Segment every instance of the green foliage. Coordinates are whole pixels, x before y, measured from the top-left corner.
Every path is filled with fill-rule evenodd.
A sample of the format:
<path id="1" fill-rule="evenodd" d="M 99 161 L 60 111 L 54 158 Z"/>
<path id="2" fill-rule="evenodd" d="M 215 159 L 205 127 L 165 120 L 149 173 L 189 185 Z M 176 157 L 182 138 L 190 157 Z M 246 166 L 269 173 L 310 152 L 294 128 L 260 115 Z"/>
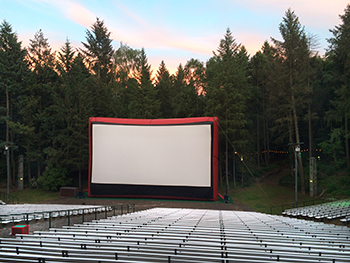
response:
<path id="1" fill-rule="evenodd" d="M 205 115 L 218 116 L 221 126 L 228 137 L 238 149 L 240 151 L 247 143 L 248 134 L 246 128 L 247 121 L 246 117 L 247 101 L 250 96 L 250 91 L 247 76 L 247 68 L 242 65 L 242 60 L 240 50 L 241 46 L 237 44 L 231 32 L 228 28 L 223 39 L 220 40 L 220 44 L 214 56 L 207 63 L 207 74 L 206 101 L 206 108 Z"/>
<path id="2" fill-rule="evenodd" d="M 342 168 L 344 164 L 346 161 L 343 157 L 344 155 L 344 151 L 342 135 L 342 130 L 338 128 L 332 130 L 330 138 L 320 143 L 320 147 L 324 153 L 325 154 L 331 157 L 331 162 L 335 169 L 337 169 Z"/>
<path id="3" fill-rule="evenodd" d="M 330 176 L 325 179 L 321 182 L 323 187 L 327 190 L 326 191 L 327 196 L 332 197 L 337 199 L 339 198 L 350 197 L 350 174 L 342 175 L 335 174 L 335 175 Z"/>
<path id="4" fill-rule="evenodd" d="M 350 5 L 348 4 L 345 10 L 345 14 L 340 16 L 342 23 L 331 30 L 333 37 L 327 40 L 330 44 L 330 48 L 328 51 L 328 57 L 332 64 L 331 73 L 333 77 L 332 82 L 334 88 L 335 98 L 331 101 L 333 108 L 329 109 L 328 114 L 328 120 L 334 122 L 338 131 L 338 133 L 343 133 L 342 143 L 344 141 L 347 167 L 350 168 L 349 132 L 350 110 L 350 54 L 349 50 L 350 42 Z M 332 137 L 334 133 L 333 129 L 331 136 Z"/>
<path id="5" fill-rule="evenodd" d="M 244 160 L 257 177 L 273 167 L 272 161 L 294 163 L 294 158 L 288 159 L 288 155 L 271 154 L 270 150 L 287 148 L 288 143 L 302 139 L 306 148 L 312 149 L 310 157 L 316 153 L 315 148 L 322 149 L 319 171 L 320 183 L 326 186 L 330 175 L 340 176 L 339 171 L 349 164 L 349 124 L 350 111 L 349 38 L 350 8 L 348 4 L 344 15 L 340 16 L 342 24 L 331 30 L 333 37 L 329 40 L 330 46 L 326 57 L 315 56 L 311 51 L 312 39 L 307 37 L 295 13 L 288 9 L 279 28 L 282 39 L 263 43 L 261 50 L 251 58 L 244 46 L 236 41 L 228 28 L 216 49 L 206 63 L 191 58 L 171 75 L 162 60 L 154 80 L 145 49 L 134 49 L 124 44 L 113 51 L 111 35 L 103 20 L 97 19 L 87 31 L 83 50 L 76 50 L 68 39 L 57 53 L 52 51 L 48 41 L 41 29 L 34 35 L 27 50 L 23 49 L 10 25 L 5 20 L 0 27 L 0 148 L 7 139 L 5 130 L 8 124 L 11 144 L 11 174 L 15 181 L 18 155 L 23 154 L 25 158 L 25 178 L 37 177 L 42 187 L 46 180 L 54 189 L 56 181 L 63 185 L 62 176 L 79 170 L 80 176 L 87 167 L 89 158 L 88 145 L 88 120 L 91 116 L 137 118 L 180 118 L 206 116 L 218 116 L 220 125 L 220 159 L 223 164 L 227 154 L 227 169 L 232 170 L 232 144 L 240 155 L 251 156 Z M 0 181 L 4 176 L 6 162 L 0 158 Z M 247 171 L 244 171 L 243 183 L 245 187 L 252 183 Z M 290 187 L 295 184 L 286 177 L 281 183 Z M 236 171 L 237 186 L 241 184 L 241 173 Z M 346 179 L 339 180 L 333 183 L 347 185 Z M 330 183 L 330 193 L 336 192 L 336 186 Z M 232 175 L 227 185 L 232 186 Z M 47 170 L 41 175 L 45 165 Z"/>
<path id="6" fill-rule="evenodd" d="M 43 174 L 37 181 L 39 188 L 42 188 L 49 191 L 56 191 L 61 187 L 65 186 L 69 186 L 72 182 L 72 178 L 67 178 L 68 173 L 66 168 L 60 167 L 53 167 L 55 168 L 50 168 L 46 170 Z"/>
<path id="7" fill-rule="evenodd" d="M 97 18 L 95 23 L 92 25 L 91 30 L 86 30 L 86 39 L 87 43 L 82 42 L 85 49 L 81 51 L 84 53 L 90 68 L 100 80 L 106 84 L 109 80 L 109 75 L 112 65 L 112 59 L 114 51 L 112 45 L 112 39 L 110 38 L 111 32 L 109 32 L 103 21 Z"/>

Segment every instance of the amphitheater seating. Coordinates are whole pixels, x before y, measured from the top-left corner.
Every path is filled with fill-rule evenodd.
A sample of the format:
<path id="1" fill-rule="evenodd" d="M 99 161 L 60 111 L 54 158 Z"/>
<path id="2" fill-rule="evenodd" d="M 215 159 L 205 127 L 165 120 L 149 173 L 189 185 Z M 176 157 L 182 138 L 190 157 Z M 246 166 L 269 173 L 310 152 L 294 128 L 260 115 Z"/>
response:
<path id="1" fill-rule="evenodd" d="M 0 206 L 0 223 L 5 224 L 11 223 L 28 222 L 34 220 L 46 219 L 50 217 L 54 218 L 62 216 L 67 216 L 67 214 L 74 215 L 85 213 L 86 214 L 96 212 L 94 211 L 101 212 L 106 209 L 110 210 L 111 207 L 96 206 L 90 205 L 68 205 L 54 204 L 56 205 L 48 204 L 23 204 L 17 205 L 7 204 L 9 205 Z"/>
<path id="2" fill-rule="evenodd" d="M 156 208 L 107 218 L 60 228 L 52 228 L 47 231 L 36 232 L 31 235 L 16 235 L 16 238 L 0 238 L 0 254 L 1 262 L 173 262 L 255 262 L 263 263 L 275 261 L 284 262 L 349 262 L 350 254 L 350 229 L 345 226 L 339 226 L 287 217 L 252 212 L 167 208 Z"/>
<path id="3" fill-rule="evenodd" d="M 331 220 L 345 218 L 350 217 L 350 199 L 346 199 L 348 200 L 343 200 L 331 202 L 315 205 L 297 208 L 289 209 L 285 210 L 282 214 L 286 216 L 292 217 L 313 219 L 320 221 Z"/>

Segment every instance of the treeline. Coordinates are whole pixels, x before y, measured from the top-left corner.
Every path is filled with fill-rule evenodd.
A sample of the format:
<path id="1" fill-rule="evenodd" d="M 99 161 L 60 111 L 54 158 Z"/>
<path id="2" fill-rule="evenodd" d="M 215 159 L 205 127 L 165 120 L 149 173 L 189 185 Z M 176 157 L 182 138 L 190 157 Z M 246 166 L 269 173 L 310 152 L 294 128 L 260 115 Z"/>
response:
<path id="1" fill-rule="evenodd" d="M 25 162 L 25 183 L 37 183 L 50 190 L 69 183 L 73 174 L 86 173 L 88 162 L 88 119 L 92 116 L 130 118 L 178 118 L 208 116 L 218 116 L 220 124 L 220 171 L 227 171 L 236 187 L 236 176 L 243 185 L 243 167 L 237 168 L 243 158 L 252 171 L 257 171 L 262 167 L 268 167 L 273 160 L 288 160 L 294 156 L 290 144 L 303 142 L 304 153 L 298 158 L 302 192 L 307 191 L 306 176 L 303 172 L 309 157 L 318 155 L 331 173 L 350 166 L 348 125 L 350 109 L 350 4 L 341 17 L 342 23 L 331 30 L 333 37 L 328 40 L 329 47 L 324 57 L 319 56 L 314 49 L 317 44 L 317 37 L 307 35 L 296 14 L 291 9 L 287 10 L 279 27 L 281 39 L 263 43 L 261 50 L 250 58 L 244 45 L 237 43 L 229 28 L 225 33 L 212 57 L 205 63 L 193 58 L 184 65 L 179 65 L 175 74 L 170 74 L 162 60 L 153 79 L 145 49 L 138 50 L 122 44 L 117 50 L 113 49 L 109 30 L 100 18 L 86 32 L 86 38 L 82 49 L 73 48 L 68 38 L 59 51 L 53 52 L 41 29 L 36 33 L 27 48 L 23 48 L 10 24 L 4 20 L 0 26 L 0 149 L 9 144 L 11 183 L 16 185 L 19 155 L 23 155 Z M 0 160 L 0 179 L 6 181 L 6 162 L 4 155 Z M 242 171 L 241 175 L 236 174 L 236 170 Z"/>

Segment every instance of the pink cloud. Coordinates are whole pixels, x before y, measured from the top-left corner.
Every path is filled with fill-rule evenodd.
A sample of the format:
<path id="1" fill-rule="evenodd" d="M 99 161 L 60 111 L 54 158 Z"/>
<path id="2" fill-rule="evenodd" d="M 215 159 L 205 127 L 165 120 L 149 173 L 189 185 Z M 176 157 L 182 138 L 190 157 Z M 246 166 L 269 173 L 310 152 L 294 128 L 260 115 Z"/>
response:
<path id="1" fill-rule="evenodd" d="M 184 32 L 177 29 L 166 27 L 159 24 L 152 24 L 146 21 L 120 3 L 116 4 L 116 7 L 124 13 L 129 21 L 134 27 L 128 27 L 128 23 L 124 23 L 127 25 L 122 29 L 118 29 L 115 27 L 111 27 L 112 35 L 112 39 L 137 47 L 167 49 L 175 49 L 184 50 L 201 54 L 210 55 L 218 40 L 211 37 L 204 36 L 200 37 L 194 37 L 187 35 Z M 109 24 L 114 24 L 111 20 Z"/>
<path id="2" fill-rule="evenodd" d="M 72 20 L 78 24 L 79 24 L 87 28 L 90 28 L 92 24 L 96 21 L 96 15 L 92 12 L 86 8 L 79 4 L 71 1 L 58 1 L 60 7 L 65 15 Z"/>
<path id="3" fill-rule="evenodd" d="M 348 0 L 336 0 L 332 1 L 326 0 L 291 0 L 245 0 L 240 3 L 240 5 L 244 6 L 248 9 L 253 11 L 257 13 L 267 12 L 276 14 L 276 12 L 281 13 L 281 18 L 283 17 L 285 12 L 290 8 L 296 13 L 300 20 L 301 24 L 311 26 L 322 28 L 326 27 L 330 25 L 335 25 L 339 23 L 338 16 L 339 14 L 343 14 L 346 7 L 349 3 Z M 232 4 L 236 2 L 235 0 L 231 0 Z"/>

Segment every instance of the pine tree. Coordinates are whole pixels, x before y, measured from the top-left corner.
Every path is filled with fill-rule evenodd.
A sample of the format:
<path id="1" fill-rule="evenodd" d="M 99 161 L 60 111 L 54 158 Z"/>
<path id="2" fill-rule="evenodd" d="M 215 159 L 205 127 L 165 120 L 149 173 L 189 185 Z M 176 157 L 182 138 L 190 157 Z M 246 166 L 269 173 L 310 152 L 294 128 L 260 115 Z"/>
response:
<path id="1" fill-rule="evenodd" d="M 150 65 L 148 64 L 148 60 L 145 52 L 143 48 L 142 48 L 140 56 L 140 63 L 137 78 L 139 83 L 139 87 L 141 91 L 141 97 L 140 99 L 141 103 L 141 107 L 140 118 L 160 118 L 160 103 L 157 97 L 157 93 L 151 79 L 151 74 Z"/>
<path id="2" fill-rule="evenodd" d="M 111 32 L 109 32 L 103 21 L 97 18 L 96 22 L 92 25 L 91 30 L 86 30 L 86 39 L 87 43 L 81 42 L 86 50 L 81 50 L 89 69 L 93 74 L 94 78 L 91 79 L 92 94 L 95 98 L 93 108 L 93 116 L 116 117 L 118 114 L 118 101 L 116 100 L 114 83 L 115 79 L 115 72 L 113 69 L 113 63 L 112 63 L 114 51 L 112 45 L 112 39 L 110 38 Z"/>
<path id="3" fill-rule="evenodd" d="M 334 36 L 327 41 L 330 43 L 328 54 L 329 59 L 332 60 L 334 66 L 333 71 L 335 78 L 335 91 L 337 98 L 332 102 L 337 113 L 337 114 L 341 116 L 341 123 L 343 123 L 341 129 L 344 131 L 341 133 L 345 143 L 345 148 L 347 167 L 350 168 L 349 140 L 350 133 L 349 133 L 350 103 L 350 33 L 350 5 L 348 4 L 343 15 L 339 15 L 342 23 L 334 29 L 330 30 L 333 35 Z"/>
<path id="4" fill-rule="evenodd" d="M 281 56 L 284 73 L 284 77 L 283 81 L 285 84 L 285 98 L 288 98 L 285 116 L 289 121 L 289 126 L 290 142 L 300 144 L 300 136 L 298 111 L 305 106 L 304 105 L 307 84 L 308 64 L 310 53 L 308 42 L 304 29 L 301 25 L 298 18 L 292 10 L 288 9 L 279 28 L 283 41 L 273 40 Z M 305 182 L 302 161 L 302 159 L 299 155 L 298 160 L 298 166 L 301 179 L 301 189 L 304 194 L 305 192 Z M 296 137 L 292 138 L 292 133 Z"/>
<path id="5" fill-rule="evenodd" d="M 24 135 L 29 133 L 33 130 L 24 123 L 20 116 L 20 104 L 23 100 L 23 96 L 25 88 L 28 84 L 29 80 L 29 76 L 26 63 L 25 62 L 26 51 L 21 46 L 21 42 L 19 42 L 16 33 L 12 32 L 12 27 L 8 22 L 3 21 L 0 26 L 0 92 L 1 96 L 0 103 L 0 126 L 1 130 L 0 139 L 0 149 L 4 149 L 5 144 L 9 144 L 10 146 L 11 163 L 13 163 L 10 181 L 11 184 L 15 177 L 15 168 L 14 153 L 13 149 L 19 146 L 22 146 L 23 141 L 20 139 Z"/>
<path id="6" fill-rule="evenodd" d="M 173 116 L 177 118 L 183 118 L 188 117 L 190 116 L 189 109 L 192 106 L 187 102 L 186 97 L 186 92 L 187 86 L 185 76 L 185 72 L 183 67 L 181 63 L 177 69 L 177 71 L 174 77 L 173 86 L 173 91 L 174 97 L 172 101 L 173 112 Z"/>
<path id="7" fill-rule="evenodd" d="M 110 81 L 110 77 L 107 74 L 111 72 L 112 66 L 112 61 L 114 50 L 113 52 L 112 41 L 113 41 L 110 37 L 111 33 L 108 30 L 104 23 L 104 21 L 97 18 L 95 23 L 92 25 L 91 30 L 86 30 L 86 39 L 87 43 L 81 42 L 86 50 L 81 50 L 86 57 L 91 70 L 94 72 L 98 79 L 102 79 L 102 82 L 107 83 Z"/>
<path id="8" fill-rule="evenodd" d="M 250 95 L 250 91 L 248 83 L 248 75 L 246 70 L 242 65 L 242 57 L 238 55 L 242 46 L 237 44 L 231 32 L 228 28 L 223 39 L 221 39 L 217 52 L 213 52 L 215 57 L 210 58 L 206 66 L 206 77 L 207 81 L 206 94 L 206 115 L 218 117 L 225 134 L 222 134 L 222 140 L 225 144 L 226 166 L 226 175 L 228 174 L 228 161 L 229 147 L 227 139 L 229 139 L 240 153 L 243 152 L 248 141 L 248 135 L 246 127 L 247 121 L 245 116 L 247 107 L 246 103 Z M 228 187 L 228 177 L 226 176 L 226 186 Z"/>
<path id="9" fill-rule="evenodd" d="M 53 92 L 55 83 L 58 78 L 58 76 L 55 70 L 55 53 L 51 51 L 48 39 L 44 37 L 42 30 L 39 30 L 30 41 L 27 58 L 35 82 L 26 90 L 26 98 L 31 101 L 27 102 L 34 106 L 27 109 L 25 116 L 26 122 L 31 123 L 35 130 L 32 137 L 28 138 L 28 145 L 32 144 L 34 148 L 29 146 L 32 158 L 37 162 L 37 177 L 39 178 L 42 173 L 42 165 L 46 159 L 46 155 L 51 153 L 45 153 L 45 148 L 51 146 L 53 142 L 51 138 L 55 128 L 53 124 L 54 122 L 54 117 L 47 111 L 53 103 Z M 34 112 L 29 112 L 30 108 Z"/>
<path id="10" fill-rule="evenodd" d="M 172 100 L 174 96 L 172 86 L 172 82 L 169 71 L 168 71 L 164 62 L 165 61 L 161 61 L 161 63 L 157 72 L 155 87 L 157 94 L 157 98 L 160 102 L 160 107 L 161 117 L 164 118 L 169 118 L 173 117 L 173 113 Z"/>

